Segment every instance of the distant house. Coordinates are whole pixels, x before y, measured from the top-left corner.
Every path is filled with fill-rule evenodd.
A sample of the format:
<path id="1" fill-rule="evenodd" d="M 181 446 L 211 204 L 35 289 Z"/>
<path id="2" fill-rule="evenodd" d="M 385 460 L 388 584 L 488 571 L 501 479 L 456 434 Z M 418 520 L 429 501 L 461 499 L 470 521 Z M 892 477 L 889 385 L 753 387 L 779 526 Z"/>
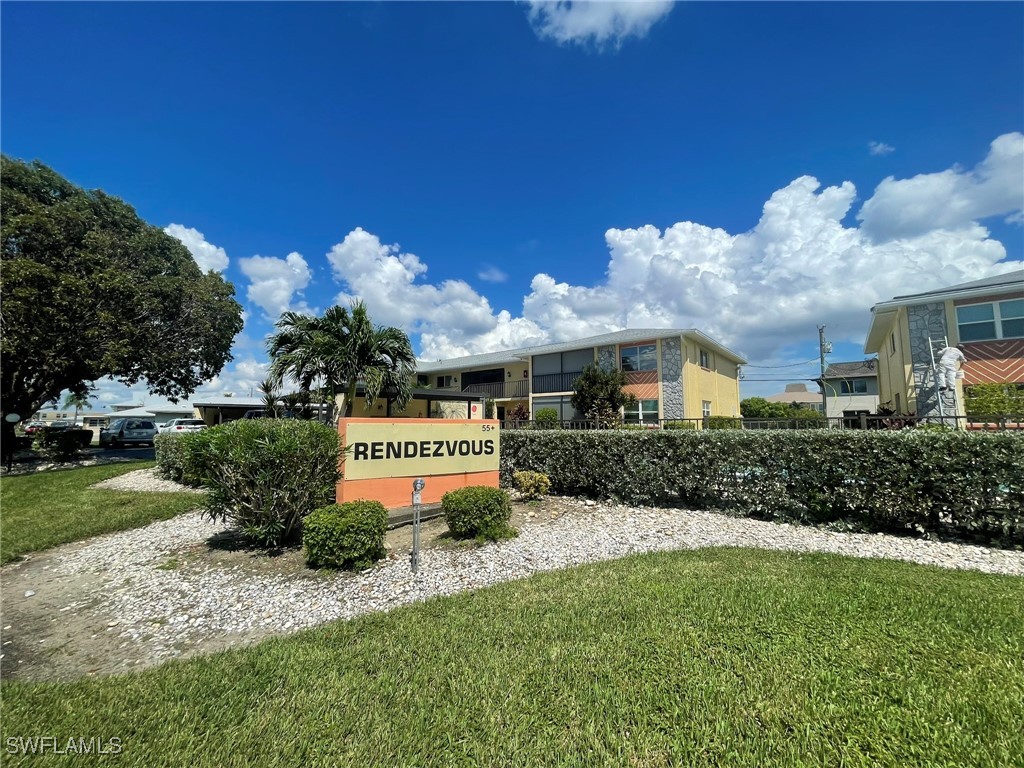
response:
<path id="1" fill-rule="evenodd" d="M 796 403 L 798 407 L 824 413 L 823 398 L 821 392 L 810 392 L 806 384 L 800 383 L 791 383 L 786 385 L 784 392 L 766 397 L 768 402 L 790 405 Z"/>
<path id="2" fill-rule="evenodd" d="M 873 307 L 871 323 L 865 344 L 865 351 L 879 356 L 879 399 L 900 414 L 914 413 L 921 417 L 963 414 L 963 387 L 984 383 L 1024 383 L 1024 269 L 1013 272 L 927 292 L 896 297 Z M 954 391 L 939 393 L 934 366 L 938 351 L 944 346 L 963 344 L 966 362 L 963 366 L 964 378 Z"/>
<path id="3" fill-rule="evenodd" d="M 829 364 L 821 380 L 826 402 L 826 416 L 830 418 L 849 417 L 876 413 L 879 404 L 878 369 L 877 360 L 833 363 Z"/>
<path id="4" fill-rule="evenodd" d="M 177 418 L 192 418 L 194 414 L 194 408 L 188 405 L 175 406 L 171 405 L 162 405 L 149 407 L 141 406 L 129 409 L 122 409 L 108 415 L 110 421 L 122 418 L 140 418 L 153 420 L 158 425 Z"/>
<path id="5" fill-rule="evenodd" d="M 117 403 L 110 405 L 110 408 L 113 413 L 116 413 L 134 409 L 141 408 L 144 406 L 144 402 L 127 402 L 123 403 Z"/>

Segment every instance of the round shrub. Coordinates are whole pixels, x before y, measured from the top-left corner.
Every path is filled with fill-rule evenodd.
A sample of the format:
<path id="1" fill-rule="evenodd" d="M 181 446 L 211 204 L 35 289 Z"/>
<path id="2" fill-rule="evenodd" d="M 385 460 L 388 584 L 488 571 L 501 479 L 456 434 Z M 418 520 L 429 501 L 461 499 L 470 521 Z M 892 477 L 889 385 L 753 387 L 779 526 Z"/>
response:
<path id="1" fill-rule="evenodd" d="M 549 493 L 551 486 L 550 478 L 545 473 L 530 471 L 515 471 L 513 477 L 515 486 L 521 494 L 523 499 L 528 500 L 534 500 L 539 499 Z"/>
<path id="2" fill-rule="evenodd" d="M 535 415 L 535 421 L 537 429 L 556 429 L 560 427 L 559 415 L 557 410 L 553 408 L 540 408 Z"/>
<path id="3" fill-rule="evenodd" d="M 365 569 L 385 555 L 384 540 L 387 530 L 387 510 L 379 501 L 359 500 L 340 505 L 336 504 L 317 509 L 306 517 L 303 523 L 303 542 L 307 562 L 313 566 L 336 568 Z"/>
<path id="4" fill-rule="evenodd" d="M 478 537 L 493 541 L 514 536 L 516 532 L 508 524 L 511 514 L 511 503 L 508 494 L 501 489 L 485 486 L 472 486 L 450 491 L 444 494 L 441 503 L 446 522 L 452 534 L 458 537 Z"/>

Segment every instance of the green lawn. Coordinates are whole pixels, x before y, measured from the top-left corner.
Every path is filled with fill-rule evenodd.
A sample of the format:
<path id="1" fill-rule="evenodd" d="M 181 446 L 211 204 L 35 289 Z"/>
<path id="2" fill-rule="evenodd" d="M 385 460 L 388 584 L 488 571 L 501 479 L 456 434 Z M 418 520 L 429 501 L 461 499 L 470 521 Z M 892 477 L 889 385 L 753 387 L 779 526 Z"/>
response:
<path id="1" fill-rule="evenodd" d="M 200 501 L 194 493 L 140 493 L 88 489 L 93 483 L 131 471 L 153 466 L 154 462 L 148 461 L 42 472 L 31 475 L 13 476 L 0 479 L 0 562 L 6 563 L 24 554 L 104 533 L 141 526 L 154 521 L 168 518 L 199 506 Z"/>
<path id="2" fill-rule="evenodd" d="M 890 562 L 733 549 L 647 555 L 536 577 L 264 642 L 256 647 L 168 665 L 142 673 L 66 684 L 4 684 L 2 740 L 36 734 L 119 737 L 124 751 L 107 762 L 127 766 L 721 766 L 1024 766 L 1024 580 Z M 30 762 L 65 766 L 66 756 Z"/>

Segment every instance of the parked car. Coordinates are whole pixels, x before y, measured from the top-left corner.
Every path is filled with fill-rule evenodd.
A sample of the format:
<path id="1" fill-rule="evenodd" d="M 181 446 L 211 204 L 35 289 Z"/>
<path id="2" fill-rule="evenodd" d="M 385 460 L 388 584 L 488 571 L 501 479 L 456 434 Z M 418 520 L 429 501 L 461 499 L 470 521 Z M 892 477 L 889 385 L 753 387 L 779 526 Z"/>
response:
<path id="1" fill-rule="evenodd" d="M 67 420 L 56 420 L 46 427 L 51 431 L 64 431 L 73 428 L 73 424 Z"/>
<path id="2" fill-rule="evenodd" d="M 192 432 L 200 431 L 207 428 L 206 424 L 202 419 L 186 418 L 177 418 L 169 421 L 158 427 L 158 432 L 161 434 Z"/>
<path id="3" fill-rule="evenodd" d="M 45 422 L 39 421 L 34 421 L 27 424 L 24 428 L 24 433 L 27 435 L 34 435 L 39 432 L 46 427 Z"/>
<path id="4" fill-rule="evenodd" d="M 108 427 L 100 429 L 99 442 L 102 447 L 118 448 L 122 445 L 139 444 L 153 446 L 157 430 L 154 422 L 150 420 L 136 419 L 120 419 L 112 422 Z"/>

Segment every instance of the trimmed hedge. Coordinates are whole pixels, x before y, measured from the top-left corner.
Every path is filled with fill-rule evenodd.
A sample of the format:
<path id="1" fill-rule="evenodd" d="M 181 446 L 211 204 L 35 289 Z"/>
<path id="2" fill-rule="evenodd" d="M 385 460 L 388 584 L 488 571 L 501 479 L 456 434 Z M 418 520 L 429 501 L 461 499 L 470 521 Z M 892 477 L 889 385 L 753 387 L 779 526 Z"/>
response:
<path id="1" fill-rule="evenodd" d="M 1024 436 L 1011 433 L 967 434 L 962 432 L 825 430 L 793 431 L 624 431 L 535 433 L 509 430 L 501 436 L 502 483 L 511 481 L 516 471 L 531 470 L 549 475 L 554 493 L 616 499 L 633 504 L 676 504 L 690 508 L 718 510 L 762 519 L 836 525 L 852 530 L 948 535 L 1006 546 L 1024 546 Z"/>
<path id="2" fill-rule="evenodd" d="M 336 431 L 318 422 L 299 420 L 250 419 L 231 422 L 196 433 L 202 439 L 192 443 L 192 435 L 180 437 L 186 441 L 185 471 L 195 471 L 209 491 L 205 511 L 211 518 L 228 522 L 252 540 L 262 545 L 277 546 L 293 540 L 298 536 L 301 520 L 314 510 L 325 506 L 334 500 L 339 473 L 339 439 Z M 201 447 L 203 456 L 195 455 Z"/>
<path id="3" fill-rule="evenodd" d="M 511 504 L 509 496 L 504 490 L 487 486 L 472 486 L 449 491 L 443 495 L 441 504 L 446 522 L 453 535 L 464 538 L 475 537 L 495 541 L 515 536 L 517 532 L 507 524 L 511 515 Z"/>
<path id="4" fill-rule="evenodd" d="M 303 522 L 303 542 L 307 561 L 310 565 L 334 568 L 349 568 L 361 570 L 370 566 L 385 555 L 384 540 L 387 530 L 387 510 L 379 501 L 358 500 L 340 505 L 336 504 L 320 508 L 308 515 Z"/>

